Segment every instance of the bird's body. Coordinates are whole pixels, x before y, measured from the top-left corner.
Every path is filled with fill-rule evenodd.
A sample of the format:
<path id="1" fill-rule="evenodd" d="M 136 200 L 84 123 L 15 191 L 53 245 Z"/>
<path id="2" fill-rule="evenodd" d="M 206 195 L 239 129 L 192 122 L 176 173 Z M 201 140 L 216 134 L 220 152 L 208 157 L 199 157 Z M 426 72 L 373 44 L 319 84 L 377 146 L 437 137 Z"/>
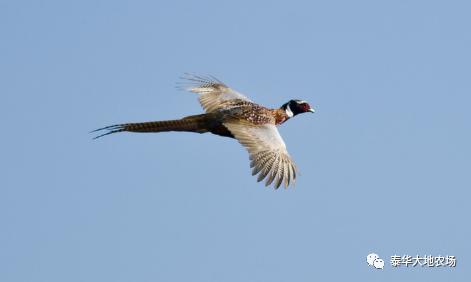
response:
<path id="1" fill-rule="evenodd" d="M 276 189 L 284 182 L 286 188 L 296 177 L 296 168 L 287 152 L 286 147 L 276 127 L 297 114 L 310 111 L 314 112 L 306 101 L 292 100 L 277 109 L 270 109 L 257 104 L 251 101 L 246 97 L 228 87 L 220 81 L 212 77 L 189 76 L 185 78 L 190 82 L 188 90 L 200 94 L 199 101 L 207 113 L 188 116 L 177 120 L 173 120 L 120 124 L 101 128 L 95 131 L 107 130 L 107 132 L 94 138 L 98 138 L 110 134 L 124 131 L 133 132 L 156 132 L 179 131 L 202 133 L 209 132 L 218 135 L 237 139 L 249 152 L 254 175 L 259 173 L 258 182 L 267 177 L 266 185 L 270 185 L 274 180 Z"/>

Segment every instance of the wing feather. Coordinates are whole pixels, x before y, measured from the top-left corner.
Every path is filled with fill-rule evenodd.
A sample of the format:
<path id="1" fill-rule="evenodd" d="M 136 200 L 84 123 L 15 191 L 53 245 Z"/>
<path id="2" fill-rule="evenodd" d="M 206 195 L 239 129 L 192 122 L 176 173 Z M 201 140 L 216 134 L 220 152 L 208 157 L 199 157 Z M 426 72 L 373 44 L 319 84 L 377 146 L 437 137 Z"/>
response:
<path id="1" fill-rule="evenodd" d="M 258 174 L 257 181 L 261 181 L 266 178 L 265 185 L 268 186 L 274 184 L 275 189 L 284 184 L 286 189 L 290 183 L 294 183 L 296 178 L 296 168 L 286 149 L 286 146 L 279 133 L 275 125 L 271 124 L 258 126 L 238 123 L 236 120 L 223 123 L 240 143 L 248 150 L 251 162 L 249 167 L 253 168 L 252 172 L 253 176 Z"/>
<path id="2" fill-rule="evenodd" d="M 278 189 L 280 186 L 285 176 L 285 164 L 280 157 L 279 164 L 279 172 L 275 180 L 275 184 L 274 184 L 276 189 Z"/>
<path id="3" fill-rule="evenodd" d="M 251 102 L 247 97 L 243 95 L 232 89 L 219 80 L 212 76 L 206 76 L 190 74 L 186 74 L 181 78 L 187 81 L 180 86 L 191 92 L 199 94 L 199 101 L 204 110 L 208 113 L 215 111 L 221 108 L 224 103 L 231 100 L 241 100 Z"/>

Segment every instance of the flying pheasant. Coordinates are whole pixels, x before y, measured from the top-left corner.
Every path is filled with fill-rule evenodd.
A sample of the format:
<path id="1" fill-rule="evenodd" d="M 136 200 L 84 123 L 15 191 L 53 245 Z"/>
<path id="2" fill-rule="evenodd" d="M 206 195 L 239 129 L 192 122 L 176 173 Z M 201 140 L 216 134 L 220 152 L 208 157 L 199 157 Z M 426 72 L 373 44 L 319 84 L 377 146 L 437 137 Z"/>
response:
<path id="1" fill-rule="evenodd" d="M 283 182 L 286 189 L 296 178 L 296 167 L 287 151 L 286 146 L 276 127 L 291 118 L 302 113 L 314 111 L 306 101 L 298 100 L 291 100 L 277 109 L 270 109 L 256 104 L 243 95 L 233 90 L 219 80 L 211 76 L 186 75 L 186 89 L 199 95 L 199 102 L 205 110 L 205 114 L 193 115 L 176 120 L 171 120 L 120 124 L 104 127 L 91 132 L 107 131 L 93 139 L 119 132 L 156 132 L 179 131 L 202 133 L 210 132 L 214 134 L 237 139 L 247 150 L 251 161 L 252 175 L 258 175 L 259 182 L 266 178 L 265 186 L 268 186 L 273 183 L 276 190 Z"/>

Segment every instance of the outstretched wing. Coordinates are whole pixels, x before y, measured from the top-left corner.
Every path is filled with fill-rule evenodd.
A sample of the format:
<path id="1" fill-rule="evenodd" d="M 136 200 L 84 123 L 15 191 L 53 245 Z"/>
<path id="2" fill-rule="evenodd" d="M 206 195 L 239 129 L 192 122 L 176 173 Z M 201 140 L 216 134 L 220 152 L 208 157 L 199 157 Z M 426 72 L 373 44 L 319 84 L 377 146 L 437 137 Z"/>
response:
<path id="1" fill-rule="evenodd" d="M 296 178 L 296 167 L 287 151 L 286 146 L 275 125 L 270 124 L 259 126 L 250 126 L 245 123 L 231 122 L 223 123 L 241 144 L 248 150 L 251 162 L 252 175 L 259 174 L 257 181 L 260 181 L 266 178 L 265 186 L 269 186 L 273 182 L 276 190 L 283 182 L 286 189 L 289 186 L 290 182 L 294 182 Z"/>
<path id="2" fill-rule="evenodd" d="M 187 90 L 195 93 L 200 94 L 199 101 L 203 108 L 207 113 L 220 109 L 223 103 L 230 100 L 240 100 L 252 102 L 248 98 L 230 88 L 222 82 L 215 78 L 211 76 L 205 76 L 186 74 L 182 77 L 185 81 L 182 86 Z"/>

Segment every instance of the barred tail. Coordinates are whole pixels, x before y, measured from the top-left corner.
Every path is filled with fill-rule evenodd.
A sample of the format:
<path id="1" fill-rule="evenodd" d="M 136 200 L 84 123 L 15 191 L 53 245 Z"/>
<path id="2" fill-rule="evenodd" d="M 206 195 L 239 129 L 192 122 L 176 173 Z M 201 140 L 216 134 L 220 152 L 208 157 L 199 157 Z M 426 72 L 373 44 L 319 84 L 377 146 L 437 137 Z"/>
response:
<path id="1" fill-rule="evenodd" d="M 190 116 L 177 120 L 154 121 L 150 122 L 136 123 L 130 123 L 113 125 L 97 129 L 90 132 L 97 132 L 108 131 L 104 133 L 93 138 L 96 139 L 110 134 L 127 131 L 128 132 L 139 132 L 143 133 L 148 132 L 157 132 L 180 131 L 203 133 L 208 132 L 207 125 L 207 118 L 205 114 Z"/>

